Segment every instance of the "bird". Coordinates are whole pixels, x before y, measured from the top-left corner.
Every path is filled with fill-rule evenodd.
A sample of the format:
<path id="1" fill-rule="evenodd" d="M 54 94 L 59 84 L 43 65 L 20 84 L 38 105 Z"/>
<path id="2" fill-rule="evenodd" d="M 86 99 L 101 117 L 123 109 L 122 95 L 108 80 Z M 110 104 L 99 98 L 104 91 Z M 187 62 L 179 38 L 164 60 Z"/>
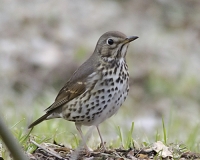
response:
<path id="1" fill-rule="evenodd" d="M 124 33 L 117 31 L 108 31 L 101 36 L 97 42 L 96 46 L 92 55 L 75 71 L 71 77 L 64 86 L 59 92 L 55 100 L 52 105 L 45 109 L 45 114 L 28 126 L 28 128 L 32 128 L 43 121 L 55 118 L 62 118 L 69 121 L 75 122 L 76 129 L 77 129 L 83 141 L 84 138 L 81 127 L 82 125 L 87 126 L 95 126 L 98 132 L 101 142 L 102 150 L 106 150 L 102 136 L 99 129 L 99 125 L 104 121 L 109 118 L 117 112 L 122 105 L 126 98 L 128 94 L 129 90 L 129 76 L 128 67 L 126 61 L 126 55 L 129 43 L 137 39 L 139 36 L 131 36 L 127 37 Z M 85 145 L 86 150 L 89 150 L 86 144 Z"/>

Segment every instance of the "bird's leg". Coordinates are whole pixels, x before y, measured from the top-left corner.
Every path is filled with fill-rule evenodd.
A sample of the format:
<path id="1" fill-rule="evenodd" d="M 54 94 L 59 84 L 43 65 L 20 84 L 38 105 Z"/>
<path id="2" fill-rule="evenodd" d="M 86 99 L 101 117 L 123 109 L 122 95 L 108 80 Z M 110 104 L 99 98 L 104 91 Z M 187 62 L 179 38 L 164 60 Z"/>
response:
<path id="1" fill-rule="evenodd" d="M 102 151 L 105 151 L 106 149 L 106 148 L 104 144 L 104 142 L 99 129 L 99 128 L 98 124 L 96 127 L 101 141 Z"/>
<path id="2" fill-rule="evenodd" d="M 89 153 L 90 151 L 87 145 L 86 146 L 86 142 L 82 132 L 81 127 L 83 125 L 75 123 L 76 128 L 78 131 L 81 137 L 82 141 L 83 145 L 84 144 L 86 151 L 87 152 Z"/>

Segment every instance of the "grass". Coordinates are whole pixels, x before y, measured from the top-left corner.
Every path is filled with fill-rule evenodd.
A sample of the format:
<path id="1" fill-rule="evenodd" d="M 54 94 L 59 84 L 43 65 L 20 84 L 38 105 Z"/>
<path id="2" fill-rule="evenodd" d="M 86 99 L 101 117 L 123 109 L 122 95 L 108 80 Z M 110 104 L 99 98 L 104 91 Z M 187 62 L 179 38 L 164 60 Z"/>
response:
<path id="1" fill-rule="evenodd" d="M 186 149 L 191 150 L 196 152 L 200 152 L 199 141 L 198 143 L 199 133 L 199 124 L 191 128 L 190 129 L 187 139 L 184 143 L 180 142 L 178 138 L 176 139 L 173 137 L 174 135 L 172 126 L 166 124 L 166 122 L 163 117 L 161 120 L 162 126 L 160 129 L 159 127 L 154 135 L 155 139 L 148 138 L 144 141 L 135 140 L 134 137 L 136 131 L 135 126 L 133 121 L 127 130 L 120 126 L 116 126 L 116 131 L 111 131 L 119 137 L 113 141 L 107 143 L 110 148 L 117 148 L 121 147 L 127 149 L 132 148 L 136 146 L 140 148 L 149 146 L 153 143 L 157 141 L 161 141 L 168 146 L 172 147 L 175 152 L 176 156 L 186 150 Z M 29 153 L 32 153 L 36 148 L 36 146 L 29 142 L 30 138 L 38 143 L 47 142 L 53 143 L 54 140 L 58 142 L 58 143 L 62 143 L 69 146 L 69 145 L 73 148 L 77 148 L 79 144 L 79 136 L 77 135 L 75 130 L 69 131 L 71 127 L 67 132 L 65 127 L 68 122 L 64 121 L 58 121 L 46 122 L 42 123 L 32 131 L 26 130 L 24 126 L 26 121 L 24 117 L 20 120 L 12 125 L 11 129 L 14 135 L 17 139 L 19 143 L 23 146 L 23 149 Z M 4 159 L 7 159 L 9 154 L 4 148 L 2 151 L 2 155 Z M 172 143 L 168 142 L 174 139 L 176 140 Z M 170 117 L 173 118 L 169 121 L 174 121 L 173 116 Z M 179 121 L 180 126 L 181 121 Z M 175 132 L 178 134 L 179 134 L 179 132 Z M 68 143 L 66 144 L 66 140 Z M 167 131 L 170 130 L 170 132 Z M 179 122 L 174 122 L 177 123 Z"/>
<path id="2" fill-rule="evenodd" d="M 165 125 L 163 117 L 162 118 L 162 122 L 163 136 L 164 144 L 167 144 L 167 137 Z"/>
<path id="3" fill-rule="evenodd" d="M 134 146 L 133 132 L 134 130 L 134 123 L 133 121 L 130 129 L 125 135 L 124 135 L 120 127 L 121 126 L 117 126 L 117 133 L 119 137 L 118 142 L 120 142 L 121 146 L 126 149 L 133 148 Z"/>

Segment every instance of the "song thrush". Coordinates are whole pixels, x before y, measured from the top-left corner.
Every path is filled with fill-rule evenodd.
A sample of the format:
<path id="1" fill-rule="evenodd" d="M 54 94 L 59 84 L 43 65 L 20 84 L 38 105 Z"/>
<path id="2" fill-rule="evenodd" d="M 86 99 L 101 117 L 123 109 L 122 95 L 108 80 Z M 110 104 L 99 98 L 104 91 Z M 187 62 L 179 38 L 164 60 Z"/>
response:
<path id="1" fill-rule="evenodd" d="M 98 127 L 102 122 L 116 113 L 126 98 L 129 90 L 129 76 L 128 69 L 125 58 L 129 43 L 139 37 L 133 36 L 128 37 L 124 34 L 120 32 L 116 31 L 110 31 L 105 33 L 100 37 L 98 41 L 95 49 L 93 53 L 88 60 L 79 67 L 58 94 L 53 104 L 45 110 L 46 114 L 41 117 L 30 125 L 29 128 L 31 128 L 43 121 L 54 118 L 63 118 L 69 121 L 75 122 L 76 127 L 83 140 L 83 135 L 81 129 L 81 125 L 92 126 L 96 126 L 98 132 L 100 137 L 103 149 L 105 149 L 104 143 Z"/>

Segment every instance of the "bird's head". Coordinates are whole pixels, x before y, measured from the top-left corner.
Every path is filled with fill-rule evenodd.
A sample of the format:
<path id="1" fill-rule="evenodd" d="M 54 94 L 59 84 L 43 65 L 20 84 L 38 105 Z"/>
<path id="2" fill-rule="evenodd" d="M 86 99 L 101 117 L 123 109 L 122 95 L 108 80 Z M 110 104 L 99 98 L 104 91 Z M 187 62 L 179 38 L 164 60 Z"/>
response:
<path id="1" fill-rule="evenodd" d="M 116 59 L 125 58 L 128 46 L 130 42 L 135 40 L 139 37 L 135 36 L 132 36 L 128 37 L 124 34 L 118 31 L 110 31 L 105 33 L 99 38 L 99 39 L 96 46 L 95 53 L 96 54 L 102 58 L 105 59 Z"/>

